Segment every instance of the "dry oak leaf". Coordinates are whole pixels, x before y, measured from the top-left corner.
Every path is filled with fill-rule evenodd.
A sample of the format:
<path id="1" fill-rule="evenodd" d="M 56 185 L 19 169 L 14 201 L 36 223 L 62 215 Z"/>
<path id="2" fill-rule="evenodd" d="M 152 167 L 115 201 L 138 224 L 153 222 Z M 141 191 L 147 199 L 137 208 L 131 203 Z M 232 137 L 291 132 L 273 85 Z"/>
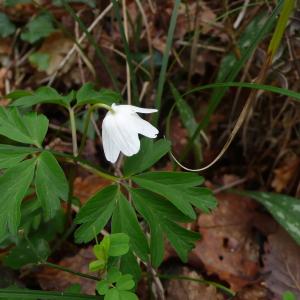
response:
<path id="1" fill-rule="evenodd" d="M 221 279 L 227 281 L 233 291 L 238 291 L 248 284 L 255 282 L 259 274 L 259 247 L 253 233 L 253 220 L 259 212 L 256 212 L 257 204 L 253 201 L 247 198 L 232 194 L 220 194 L 217 196 L 219 205 L 213 213 L 209 214 L 201 214 L 198 219 L 199 232 L 203 237 L 196 245 L 190 256 L 191 263 L 196 264 L 203 264 L 208 274 L 215 274 Z"/>
<path id="2" fill-rule="evenodd" d="M 263 258 L 264 264 L 264 268 L 263 270 L 266 274 L 265 284 L 274 294 L 274 300 L 281 300 L 284 292 L 288 290 L 292 292 L 296 295 L 296 299 L 300 299 L 300 247 L 288 234 L 285 230 L 279 227 L 278 231 L 275 233 L 268 236 L 268 241 L 265 245 L 265 253 Z"/>

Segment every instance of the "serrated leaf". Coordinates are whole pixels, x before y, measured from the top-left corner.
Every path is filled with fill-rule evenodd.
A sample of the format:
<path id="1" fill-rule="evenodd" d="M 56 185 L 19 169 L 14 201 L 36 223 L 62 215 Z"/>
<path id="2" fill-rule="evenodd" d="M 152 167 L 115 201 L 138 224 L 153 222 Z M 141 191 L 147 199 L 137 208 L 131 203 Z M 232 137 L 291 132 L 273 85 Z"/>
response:
<path id="1" fill-rule="evenodd" d="M 0 13 L 0 37 L 5 38 L 14 33 L 16 29 L 16 26 L 10 20 L 7 15 L 1 12 Z"/>
<path id="2" fill-rule="evenodd" d="M 73 97 L 72 93 L 66 96 L 62 96 L 54 89 L 50 87 L 46 86 L 37 89 L 35 92 L 28 95 L 24 95 L 23 97 L 17 97 L 19 98 L 10 105 L 13 106 L 19 107 L 17 106 L 26 107 L 30 107 L 37 104 L 47 103 L 58 104 L 66 107 L 71 101 Z M 10 93 L 8 97 L 11 95 Z"/>
<path id="3" fill-rule="evenodd" d="M 9 99 L 15 100 L 22 97 L 27 96 L 29 96 L 33 94 L 31 91 L 25 90 L 14 90 L 14 91 L 6 95 L 5 97 Z"/>
<path id="4" fill-rule="evenodd" d="M 247 191 L 240 193 L 246 196 L 251 197 L 260 202 L 287 231 L 294 239 L 300 246 L 300 200 L 295 198 L 280 194 L 261 192 L 253 192 Z"/>
<path id="5" fill-rule="evenodd" d="M 176 173 L 174 172 L 150 172 L 131 177 L 135 183 L 148 190 L 158 194 L 166 198 L 176 207 L 182 212 L 189 217 L 195 219 L 196 215 L 192 206 L 192 205 L 206 212 L 207 212 L 216 207 L 216 201 L 211 191 L 205 188 L 195 187 L 197 185 L 202 182 L 202 177 L 197 176 L 196 174 L 181 172 Z"/>
<path id="6" fill-rule="evenodd" d="M 27 264 L 36 263 L 43 261 L 47 259 L 50 253 L 50 249 L 47 241 L 43 239 L 39 238 L 35 238 L 30 241 L 30 243 L 26 240 L 24 240 L 11 250 L 4 260 L 5 265 L 9 266 L 11 268 L 15 269 L 19 269 Z"/>
<path id="7" fill-rule="evenodd" d="M 145 261 L 147 261 L 148 257 L 149 250 L 147 241 L 145 236 L 138 222 L 136 214 L 134 210 L 122 193 L 119 198 L 118 203 L 113 215 L 112 222 L 112 233 L 125 233 L 129 236 L 130 240 L 130 247 L 139 257 Z"/>
<path id="8" fill-rule="evenodd" d="M 38 149 L 22 147 L 0 144 L 0 168 L 10 168 L 15 166 L 25 158 L 29 155 L 34 153 L 38 151 Z"/>
<path id="9" fill-rule="evenodd" d="M 188 230 L 178 225 L 173 221 L 182 221 L 183 216 L 181 212 L 155 194 L 145 190 L 139 189 L 134 189 L 132 192 L 133 200 L 136 207 L 139 212 L 145 219 L 150 226 L 151 234 L 150 248 L 152 264 L 157 268 L 163 260 L 164 252 L 164 241 L 163 236 L 166 235 L 182 261 L 186 262 L 188 253 L 194 246 L 195 241 L 199 240 L 199 234 Z M 166 212 L 168 207 L 173 211 L 170 216 Z M 161 211 L 160 207 L 164 207 Z M 173 217 L 177 215 L 177 217 Z"/>
<path id="10" fill-rule="evenodd" d="M 45 71 L 47 70 L 49 66 L 50 58 L 49 54 L 40 52 L 34 52 L 29 56 L 29 60 L 32 65 L 36 67 L 38 71 Z"/>
<path id="11" fill-rule="evenodd" d="M 48 119 L 43 115 L 38 115 L 34 112 L 21 116 L 16 108 L 6 109 L 0 106 L 0 134 L 1 134 L 15 141 L 22 143 L 29 144 L 33 144 L 40 147 L 43 141 L 48 129 Z"/>
<path id="12" fill-rule="evenodd" d="M 45 218 L 49 219 L 53 218 L 56 214 L 60 207 L 60 199 L 67 201 L 69 194 L 69 185 L 64 173 L 54 156 L 48 151 L 44 151 L 37 159 L 37 164 L 35 182 L 36 191 L 38 199 L 40 202 L 43 209 Z"/>
<path id="13" fill-rule="evenodd" d="M 154 165 L 158 161 L 167 153 L 170 151 L 170 146 L 171 146 L 170 142 L 164 139 L 159 140 L 155 142 L 151 139 L 142 138 L 141 143 L 141 148 L 139 152 L 131 157 L 127 157 L 124 164 L 124 175 L 127 176 L 138 173 L 142 172 Z"/>
<path id="14" fill-rule="evenodd" d="M 75 231 L 75 238 L 78 243 L 83 242 L 88 242 L 92 240 L 104 227 L 107 223 L 111 216 L 116 206 L 116 202 L 120 195 L 117 185 L 113 185 L 105 188 L 95 194 L 80 210 L 76 217 L 75 222 L 78 224 L 83 224 Z"/>
<path id="15" fill-rule="evenodd" d="M 26 25 L 25 30 L 21 35 L 21 39 L 30 43 L 34 43 L 41 39 L 42 38 L 49 36 L 55 29 L 53 25 L 53 19 L 51 15 L 47 13 L 42 14 L 37 16 L 33 19 Z"/>
<path id="16" fill-rule="evenodd" d="M 98 91 L 96 91 L 91 83 L 86 83 L 79 89 L 76 95 L 77 103 L 79 105 L 90 104 L 103 103 L 109 105 L 113 104 L 114 103 L 118 103 L 122 101 L 122 96 L 117 92 L 107 89 L 102 89 Z"/>
<path id="17" fill-rule="evenodd" d="M 134 176 L 134 178 L 140 178 L 149 181 L 154 181 L 160 184 L 167 185 L 171 185 L 169 186 L 176 187 L 174 186 L 185 188 L 198 186 L 204 183 L 204 178 L 195 173 L 189 172 L 170 172 L 160 171 L 156 171 L 154 172 L 149 172 Z"/>
<path id="18" fill-rule="evenodd" d="M 0 239 L 8 233 L 8 232 L 13 235 L 17 235 L 18 227 L 20 223 L 21 214 L 20 210 L 21 202 L 26 194 L 30 184 L 33 178 L 36 160 L 32 158 L 31 160 L 27 160 L 20 163 L 16 166 L 7 170 L 0 178 L 0 208 L 1 206 L 0 215 Z"/>
<path id="19" fill-rule="evenodd" d="M 121 233 L 115 233 L 110 235 L 110 242 L 109 253 L 108 251 L 109 256 L 121 256 L 125 254 L 129 251 L 129 237 L 127 234 Z"/>

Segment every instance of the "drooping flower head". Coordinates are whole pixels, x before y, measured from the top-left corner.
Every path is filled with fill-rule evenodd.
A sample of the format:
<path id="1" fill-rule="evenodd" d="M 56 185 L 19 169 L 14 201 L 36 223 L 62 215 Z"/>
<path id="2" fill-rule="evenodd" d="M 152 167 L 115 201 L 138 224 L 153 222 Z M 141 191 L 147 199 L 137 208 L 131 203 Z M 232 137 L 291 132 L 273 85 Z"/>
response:
<path id="1" fill-rule="evenodd" d="M 103 121 L 102 128 L 102 139 L 105 157 L 109 162 L 115 163 L 121 151 L 125 156 L 131 156 L 137 153 L 140 149 L 139 133 L 150 138 L 156 138 L 159 131 L 152 125 L 148 122 L 142 119 L 137 113 L 143 113 L 147 114 L 157 112 L 157 109 L 150 109 L 142 108 L 130 105 L 120 105 L 112 104 L 111 111 L 108 111 Z"/>

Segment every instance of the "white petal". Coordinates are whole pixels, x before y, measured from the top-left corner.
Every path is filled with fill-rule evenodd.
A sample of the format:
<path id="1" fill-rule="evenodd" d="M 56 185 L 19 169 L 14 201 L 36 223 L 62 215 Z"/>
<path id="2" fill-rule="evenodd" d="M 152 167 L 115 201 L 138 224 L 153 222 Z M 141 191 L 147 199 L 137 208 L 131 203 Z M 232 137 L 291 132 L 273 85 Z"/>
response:
<path id="1" fill-rule="evenodd" d="M 158 133 L 159 133 L 158 129 L 156 128 L 148 122 L 144 120 L 136 114 L 135 114 L 132 116 L 131 117 L 135 125 L 136 130 L 138 133 L 150 138 L 156 138 Z"/>
<path id="2" fill-rule="evenodd" d="M 134 125 L 130 120 L 131 114 L 126 114 L 116 113 L 113 117 L 113 124 L 111 124 L 110 133 L 111 137 L 118 146 L 121 152 L 127 156 L 131 156 L 135 154 L 139 151 L 140 147 L 140 143 L 137 132 L 134 127 Z"/>
<path id="3" fill-rule="evenodd" d="M 158 111 L 157 109 L 141 108 L 142 107 L 132 106 L 131 107 L 134 112 L 148 114 L 150 113 L 154 113 Z"/>
<path id="4" fill-rule="evenodd" d="M 115 143 L 114 138 L 112 134 L 111 129 L 114 125 L 114 123 L 111 115 L 108 113 L 105 117 L 103 121 L 102 128 L 102 140 L 104 152 L 105 156 L 107 160 L 113 163 L 115 163 L 119 155 L 120 151 L 120 147 Z"/>
<path id="5" fill-rule="evenodd" d="M 157 109 L 140 108 L 140 107 L 129 105 L 120 105 L 112 104 L 112 109 L 117 112 L 124 113 L 132 112 L 145 113 L 145 114 L 157 112 Z"/>

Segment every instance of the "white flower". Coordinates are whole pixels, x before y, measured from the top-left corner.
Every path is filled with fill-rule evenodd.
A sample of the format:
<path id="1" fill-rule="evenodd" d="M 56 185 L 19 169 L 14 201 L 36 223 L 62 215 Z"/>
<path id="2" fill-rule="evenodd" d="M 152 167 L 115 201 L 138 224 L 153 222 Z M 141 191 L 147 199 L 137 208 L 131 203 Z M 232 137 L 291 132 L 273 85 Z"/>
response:
<path id="1" fill-rule="evenodd" d="M 150 138 L 156 138 L 159 131 L 148 122 L 142 119 L 137 113 L 153 113 L 158 111 L 155 109 L 150 109 L 142 108 L 130 105 L 120 105 L 112 104 L 111 108 L 112 110 L 107 113 L 103 121 L 102 128 L 102 139 L 105 157 L 109 161 L 115 163 L 121 151 L 125 156 L 131 156 L 139 152 L 140 146 L 140 142 L 138 133 Z"/>

